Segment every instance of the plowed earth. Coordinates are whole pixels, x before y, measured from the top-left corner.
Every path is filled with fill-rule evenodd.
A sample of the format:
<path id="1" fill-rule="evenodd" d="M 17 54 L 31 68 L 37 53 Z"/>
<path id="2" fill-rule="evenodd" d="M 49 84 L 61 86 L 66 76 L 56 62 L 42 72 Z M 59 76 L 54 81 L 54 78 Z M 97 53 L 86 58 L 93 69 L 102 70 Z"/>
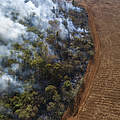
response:
<path id="1" fill-rule="evenodd" d="M 79 3 L 78 4 L 83 6 L 88 12 L 90 29 L 91 29 L 95 45 L 95 55 L 93 60 L 91 60 L 88 66 L 87 71 L 85 78 L 85 90 L 82 95 L 81 89 L 77 96 L 75 105 L 73 111 L 70 112 L 70 110 L 66 111 L 66 112 L 63 117 L 63 120 L 120 120 L 120 0 L 75 0 Z"/>

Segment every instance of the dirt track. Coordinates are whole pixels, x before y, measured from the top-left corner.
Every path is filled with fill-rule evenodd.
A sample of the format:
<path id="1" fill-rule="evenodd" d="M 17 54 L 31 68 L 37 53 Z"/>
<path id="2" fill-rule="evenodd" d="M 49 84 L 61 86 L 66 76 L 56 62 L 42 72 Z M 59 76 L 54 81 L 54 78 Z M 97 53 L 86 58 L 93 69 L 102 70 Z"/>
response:
<path id="1" fill-rule="evenodd" d="M 77 98 L 76 99 L 76 103 L 74 112 L 70 118 L 71 114 L 68 110 L 63 117 L 63 120 L 116 120 L 120 120 L 120 0 L 75 0 L 79 2 L 78 3 L 78 4 L 84 6 L 88 12 L 89 18 L 89 23 L 92 33 L 95 44 L 95 50 L 96 52 L 95 57 L 93 61 L 90 61 L 85 78 L 85 83 L 86 87 L 84 92 L 83 95 L 78 94 Z M 80 102 L 80 97 L 81 95 L 82 97 Z M 78 107 L 78 111 L 76 113 L 76 111 Z"/>

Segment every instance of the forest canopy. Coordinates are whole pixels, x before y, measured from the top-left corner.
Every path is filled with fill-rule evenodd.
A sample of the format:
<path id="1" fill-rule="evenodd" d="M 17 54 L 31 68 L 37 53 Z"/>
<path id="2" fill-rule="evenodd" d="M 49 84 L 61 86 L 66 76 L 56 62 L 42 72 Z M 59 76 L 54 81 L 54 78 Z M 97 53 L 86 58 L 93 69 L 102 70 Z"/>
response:
<path id="1" fill-rule="evenodd" d="M 93 58 L 94 54 L 94 44 L 91 37 L 90 32 L 88 25 L 88 16 L 84 8 L 81 8 L 76 5 L 74 1 L 72 2 L 67 2 L 64 0 L 60 1 L 54 0 L 22 0 L 19 3 L 17 0 L 2 1 L 0 5 L 0 14 L 1 16 L 0 21 L 4 22 L 5 21 L 9 22 L 8 27 L 4 24 L 4 27 L 0 24 L 0 29 L 6 33 L 0 32 L 1 39 L 0 37 L 0 85 L 0 120 L 60 120 L 63 114 L 68 107 L 74 105 L 74 98 L 80 88 L 84 89 L 84 80 L 83 80 L 89 60 Z M 19 4 L 18 6 L 17 1 Z"/>

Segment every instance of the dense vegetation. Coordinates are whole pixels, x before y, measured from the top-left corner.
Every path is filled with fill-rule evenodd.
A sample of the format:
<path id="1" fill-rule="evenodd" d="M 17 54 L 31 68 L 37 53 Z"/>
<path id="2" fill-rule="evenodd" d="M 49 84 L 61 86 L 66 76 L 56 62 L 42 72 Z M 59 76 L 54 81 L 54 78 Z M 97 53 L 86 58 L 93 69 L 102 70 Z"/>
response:
<path id="1" fill-rule="evenodd" d="M 23 44 L 16 43 L 13 45 L 14 51 L 11 51 L 11 57 L 5 58 L 2 62 L 5 67 L 9 68 L 9 74 L 16 77 L 23 85 L 23 90 L 19 89 L 11 92 L 8 87 L 8 92 L 1 94 L 0 99 L 0 120 L 60 120 L 65 110 L 70 106 L 74 104 L 74 98 L 79 88 L 84 86 L 83 77 L 85 73 L 88 62 L 94 55 L 94 49 L 93 42 L 91 38 L 89 29 L 88 28 L 88 21 L 87 14 L 83 8 L 80 13 L 76 11 L 69 11 L 69 16 L 75 26 L 83 29 L 83 32 L 77 33 L 76 31 L 71 33 L 72 37 L 69 36 L 65 39 L 61 39 L 60 35 L 60 31 L 52 31 L 48 27 L 47 34 L 46 38 L 42 32 L 38 29 L 27 22 L 19 21 L 26 26 L 28 32 L 32 32 L 38 36 L 34 41 L 32 41 L 25 39 Z M 58 23 L 56 19 L 55 21 L 49 21 L 49 24 L 56 27 Z M 15 71 L 10 67 L 13 65 L 19 65 L 19 69 Z M 66 22 L 63 24 L 67 27 Z M 61 10 L 65 15 L 65 11 Z M 11 86 L 11 83 L 7 83 Z M 79 36 L 76 35 L 79 34 Z M 24 40 L 24 35 L 23 38 Z M 2 113 L 1 111 L 2 108 Z"/>

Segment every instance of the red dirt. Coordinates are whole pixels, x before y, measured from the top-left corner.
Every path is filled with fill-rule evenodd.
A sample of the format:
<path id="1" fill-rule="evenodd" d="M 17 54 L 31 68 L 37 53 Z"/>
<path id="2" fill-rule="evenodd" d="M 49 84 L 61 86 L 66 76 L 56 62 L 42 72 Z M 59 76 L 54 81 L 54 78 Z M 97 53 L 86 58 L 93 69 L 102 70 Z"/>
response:
<path id="1" fill-rule="evenodd" d="M 62 120 L 120 120 L 120 0 L 75 0 L 79 3 L 78 4 L 83 6 L 88 12 L 90 29 L 91 29 L 95 45 L 95 53 L 94 60 L 91 60 L 88 66 L 85 78 L 85 90 L 82 94 L 81 89 L 80 91 L 76 97 L 76 102 L 74 108 L 72 112 L 68 109 L 64 115 Z"/>

